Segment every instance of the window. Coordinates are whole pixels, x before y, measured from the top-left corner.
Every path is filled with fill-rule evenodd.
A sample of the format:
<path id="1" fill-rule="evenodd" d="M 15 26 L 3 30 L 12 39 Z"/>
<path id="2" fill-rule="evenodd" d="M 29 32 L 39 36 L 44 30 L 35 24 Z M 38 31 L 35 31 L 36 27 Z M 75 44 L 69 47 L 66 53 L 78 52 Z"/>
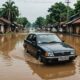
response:
<path id="1" fill-rule="evenodd" d="M 27 38 L 27 40 L 32 41 L 32 39 L 33 35 L 31 33 Z"/>
<path id="2" fill-rule="evenodd" d="M 35 41 L 36 43 L 36 35 L 33 35 L 32 41 Z"/>
<path id="3" fill-rule="evenodd" d="M 61 40 L 57 37 L 59 36 L 48 34 L 45 35 L 45 34 L 42 35 L 38 35 L 38 43 L 52 43 L 57 42 L 61 42 Z"/>

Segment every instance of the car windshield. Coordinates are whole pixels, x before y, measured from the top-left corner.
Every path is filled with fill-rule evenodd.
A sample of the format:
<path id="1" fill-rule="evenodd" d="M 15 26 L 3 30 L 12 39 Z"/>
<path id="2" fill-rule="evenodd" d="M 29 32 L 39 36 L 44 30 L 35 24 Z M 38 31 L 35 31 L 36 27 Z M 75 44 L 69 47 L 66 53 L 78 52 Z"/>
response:
<path id="1" fill-rule="evenodd" d="M 37 39 L 38 43 L 54 43 L 63 42 L 58 38 L 59 37 L 53 34 L 42 34 L 38 35 L 38 38 Z"/>

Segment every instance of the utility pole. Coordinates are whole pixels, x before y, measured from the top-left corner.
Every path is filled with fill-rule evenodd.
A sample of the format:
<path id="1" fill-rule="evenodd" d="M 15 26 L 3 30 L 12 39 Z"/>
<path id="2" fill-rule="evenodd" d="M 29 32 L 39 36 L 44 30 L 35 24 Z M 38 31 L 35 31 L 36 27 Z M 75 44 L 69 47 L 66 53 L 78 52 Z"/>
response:
<path id="1" fill-rule="evenodd" d="M 66 0 L 67 5 L 66 9 L 67 7 L 67 24 L 69 21 L 69 7 L 70 1 L 68 0 Z M 67 26 L 67 32 L 71 33 L 70 32 L 70 29 L 68 29 L 68 23 Z"/>
<path id="2" fill-rule="evenodd" d="M 69 7 L 70 1 L 68 0 L 66 0 L 67 6 L 67 23 L 69 20 Z"/>

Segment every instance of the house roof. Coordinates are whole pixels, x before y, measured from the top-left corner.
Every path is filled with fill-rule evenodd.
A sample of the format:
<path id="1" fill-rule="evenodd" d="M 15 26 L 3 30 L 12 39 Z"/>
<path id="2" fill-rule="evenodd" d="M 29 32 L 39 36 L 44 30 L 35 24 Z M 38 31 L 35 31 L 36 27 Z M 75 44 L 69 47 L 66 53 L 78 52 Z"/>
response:
<path id="1" fill-rule="evenodd" d="M 24 26 L 16 22 L 13 23 L 13 24 L 19 27 L 23 27 Z"/>
<path id="2" fill-rule="evenodd" d="M 0 22 L 1 21 L 4 23 L 10 24 L 12 23 L 8 20 L 3 18 L 0 18 Z"/>
<path id="3" fill-rule="evenodd" d="M 79 19 L 73 22 L 73 24 L 80 24 L 80 17 Z"/>
<path id="4" fill-rule="evenodd" d="M 80 17 L 75 19 L 74 19 L 71 21 L 67 23 L 67 25 L 72 24 L 80 24 Z"/>

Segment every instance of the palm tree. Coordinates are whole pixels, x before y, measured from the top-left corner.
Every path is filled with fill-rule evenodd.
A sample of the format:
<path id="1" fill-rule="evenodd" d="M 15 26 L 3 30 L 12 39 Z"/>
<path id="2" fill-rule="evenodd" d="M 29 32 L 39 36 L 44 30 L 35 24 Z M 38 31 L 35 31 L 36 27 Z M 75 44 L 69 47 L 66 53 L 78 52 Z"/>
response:
<path id="1" fill-rule="evenodd" d="M 6 2 L 1 6 L 3 6 L 2 11 L 2 17 L 6 18 L 7 19 L 12 22 L 14 22 L 19 15 L 19 11 L 17 6 L 13 5 L 15 4 L 15 2 L 10 0 Z"/>

